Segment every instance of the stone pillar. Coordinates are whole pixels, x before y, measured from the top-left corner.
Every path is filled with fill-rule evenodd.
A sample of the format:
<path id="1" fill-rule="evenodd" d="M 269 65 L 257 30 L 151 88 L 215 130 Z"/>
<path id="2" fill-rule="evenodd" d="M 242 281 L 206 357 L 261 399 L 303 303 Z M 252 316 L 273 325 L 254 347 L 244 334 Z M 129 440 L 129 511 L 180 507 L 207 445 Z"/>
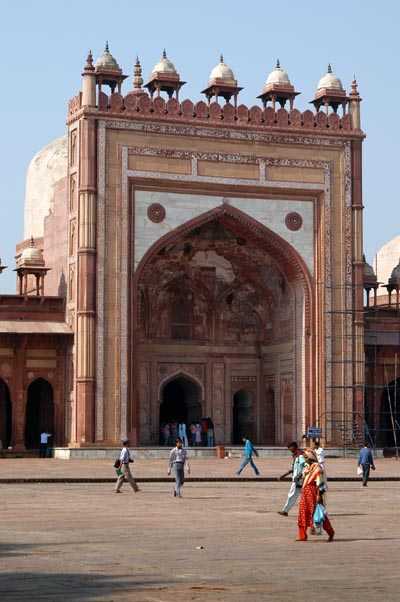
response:
<path id="1" fill-rule="evenodd" d="M 364 266 L 363 255 L 363 221 L 362 186 L 362 140 L 354 140 L 352 143 L 352 206 L 353 228 L 353 297 L 354 317 L 353 321 L 354 329 L 354 370 L 353 379 L 354 387 L 353 410 L 362 414 L 363 410 L 364 372 L 364 325 L 363 302 L 363 270 Z"/>
<path id="2" fill-rule="evenodd" d="M 14 349 L 15 359 L 15 377 L 14 379 L 15 385 L 10 392 L 12 404 L 12 422 L 11 445 L 17 450 L 25 450 L 25 440 L 24 435 L 25 431 L 26 411 L 26 403 L 27 403 L 25 382 L 26 362 L 26 350 L 27 338 L 25 335 L 19 344 Z"/>
<path id="3" fill-rule="evenodd" d="M 95 324 L 96 314 L 96 206 L 97 200 L 96 177 L 96 122 L 87 118 L 80 121 L 79 173 L 78 230 L 76 293 L 76 376 L 77 444 L 93 443 L 95 438 L 95 366 L 96 332 Z"/>

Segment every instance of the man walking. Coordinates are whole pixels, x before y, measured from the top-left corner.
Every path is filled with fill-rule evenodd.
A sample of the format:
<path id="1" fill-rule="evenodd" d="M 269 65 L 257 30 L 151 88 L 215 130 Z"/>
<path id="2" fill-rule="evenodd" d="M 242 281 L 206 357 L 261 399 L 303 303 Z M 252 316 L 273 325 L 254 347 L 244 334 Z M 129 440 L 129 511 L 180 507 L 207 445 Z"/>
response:
<path id="1" fill-rule="evenodd" d="M 46 458 L 47 456 L 48 444 L 48 440 L 52 435 L 46 430 L 41 433 L 40 438 L 40 443 L 39 458 Z"/>
<path id="2" fill-rule="evenodd" d="M 237 472 L 239 476 L 244 468 L 249 462 L 256 475 L 259 476 L 259 471 L 252 459 L 253 452 L 258 458 L 259 454 L 248 437 L 244 436 L 243 435 L 242 439 L 245 444 L 244 458 Z"/>
<path id="3" fill-rule="evenodd" d="M 292 474 L 292 483 L 288 493 L 287 500 L 282 510 L 277 513 L 283 516 L 288 516 L 290 510 L 293 506 L 301 493 L 302 483 L 302 472 L 306 463 L 303 455 L 303 451 L 299 448 L 296 441 L 290 441 L 287 446 L 290 451 L 291 451 L 293 460 L 291 469 L 279 477 L 278 480 L 281 481 L 290 474 Z"/>
<path id="4" fill-rule="evenodd" d="M 178 437 L 176 440 L 176 447 L 172 449 L 170 454 L 168 467 L 167 474 L 170 475 L 172 469 L 174 472 L 175 480 L 174 493 L 174 497 L 182 497 L 180 490 L 180 488 L 184 483 L 184 468 L 186 467 L 188 474 L 190 474 L 190 467 L 187 458 L 187 454 L 186 450 L 182 448 L 182 439 Z"/>
<path id="5" fill-rule="evenodd" d="M 125 480 L 127 480 L 133 489 L 135 493 L 142 491 L 138 486 L 133 477 L 130 471 L 129 464 L 134 462 L 130 457 L 130 452 L 128 448 L 129 440 L 126 438 L 122 440 L 123 447 L 120 453 L 120 464 L 119 469 L 121 472 L 118 477 L 115 488 L 115 493 L 122 493 L 121 488 Z"/>
<path id="6" fill-rule="evenodd" d="M 367 487 L 367 483 L 369 478 L 370 473 L 370 469 L 375 470 L 375 467 L 371 451 L 369 447 L 369 443 L 366 441 L 364 446 L 359 453 L 358 466 L 362 468 L 362 483 L 361 488 Z"/>

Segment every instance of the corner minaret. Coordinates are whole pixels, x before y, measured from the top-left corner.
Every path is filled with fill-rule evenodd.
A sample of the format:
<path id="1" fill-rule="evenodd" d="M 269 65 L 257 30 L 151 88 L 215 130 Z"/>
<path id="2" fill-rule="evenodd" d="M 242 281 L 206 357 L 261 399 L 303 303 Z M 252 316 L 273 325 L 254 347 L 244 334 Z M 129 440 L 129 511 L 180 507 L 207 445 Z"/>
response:
<path id="1" fill-rule="evenodd" d="M 92 54 L 90 49 L 87 57 L 87 61 L 82 74 L 82 107 L 92 107 L 96 106 L 96 81 L 95 68 L 93 64 L 93 59 Z"/>
<path id="2" fill-rule="evenodd" d="M 360 108 L 361 98 L 358 92 L 357 87 L 357 81 L 354 75 L 351 87 L 351 91 L 348 98 L 349 104 L 349 112 L 351 117 L 351 121 L 352 129 L 361 130 L 361 119 Z"/>

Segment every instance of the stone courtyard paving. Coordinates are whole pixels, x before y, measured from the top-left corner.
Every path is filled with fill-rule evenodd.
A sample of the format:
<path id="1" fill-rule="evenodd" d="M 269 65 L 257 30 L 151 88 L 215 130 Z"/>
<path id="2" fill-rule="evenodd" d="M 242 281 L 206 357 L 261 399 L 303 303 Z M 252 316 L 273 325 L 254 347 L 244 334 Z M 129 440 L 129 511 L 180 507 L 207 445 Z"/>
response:
<path id="1" fill-rule="evenodd" d="M 327 543 L 326 536 L 315 536 L 305 543 L 295 543 L 297 532 L 297 506 L 287 519 L 276 514 L 286 499 L 289 483 L 261 479 L 280 475 L 290 464 L 289 458 L 263 458 L 255 460 L 263 476 L 259 479 L 245 480 L 253 474 L 247 466 L 241 479 L 225 482 L 186 482 L 181 500 L 172 496 L 172 482 L 145 482 L 146 477 L 165 476 L 167 461 L 139 459 L 133 466 L 142 490 L 135 496 L 125 483 L 122 495 L 114 495 L 112 483 L 36 483 L 1 482 L 1 478 L 64 476 L 113 477 L 110 460 L 71 461 L 7 459 L 0 462 L 0 602 L 170 602 L 178 600 L 213 602 L 244 600 L 248 602 L 317 599 L 321 601 L 398 601 L 400 596 L 399 550 L 400 544 L 399 506 L 400 502 L 400 481 L 371 481 L 367 490 L 361 490 L 359 481 L 331 481 L 327 508 L 336 533 L 335 542 Z M 239 461 L 235 460 L 197 459 L 192 460 L 192 476 L 234 476 Z M 331 478 L 354 477 L 356 460 L 331 459 L 326 464 Z M 400 477 L 400 460 L 377 460 L 376 477 Z"/>

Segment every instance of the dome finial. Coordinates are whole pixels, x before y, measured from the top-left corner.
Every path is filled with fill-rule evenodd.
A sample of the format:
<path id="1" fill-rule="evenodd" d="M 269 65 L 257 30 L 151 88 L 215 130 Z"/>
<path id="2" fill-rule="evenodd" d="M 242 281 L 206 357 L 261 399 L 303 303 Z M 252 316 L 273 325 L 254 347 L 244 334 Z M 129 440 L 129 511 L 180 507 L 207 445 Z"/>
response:
<path id="1" fill-rule="evenodd" d="M 331 74 L 332 72 L 332 68 L 330 63 L 328 63 L 328 68 L 327 72 Z"/>
<path id="2" fill-rule="evenodd" d="M 280 69 L 281 68 L 280 65 L 280 61 L 278 57 L 276 64 L 276 69 Z"/>
<path id="3" fill-rule="evenodd" d="M 104 52 L 107 53 L 109 53 L 109 46 L 108 41 L 106 41 L 105 48 Z"/>
<path id="4" fill-rule="evenodd" d="M 143 83 L 142 72 L 141 64 L 138 55 L 136 58 L 136 62 L 134 68 L 134 75 L 133 82 L 134 86 L 134 90 L 135 94 L 142 93 L 142 87 Z"/>
<path id="5" fill-rule="evenodd" d="M 163 59 L 166 59 L 167 57 L 166 51 L 164 47 L 163 54 Z"/>
<path id="6" fill-rule="evenodd" d="M 223 64 L 224 62 L 223 54 L 221 52 L 220 57 L 220 63 Z"/>

